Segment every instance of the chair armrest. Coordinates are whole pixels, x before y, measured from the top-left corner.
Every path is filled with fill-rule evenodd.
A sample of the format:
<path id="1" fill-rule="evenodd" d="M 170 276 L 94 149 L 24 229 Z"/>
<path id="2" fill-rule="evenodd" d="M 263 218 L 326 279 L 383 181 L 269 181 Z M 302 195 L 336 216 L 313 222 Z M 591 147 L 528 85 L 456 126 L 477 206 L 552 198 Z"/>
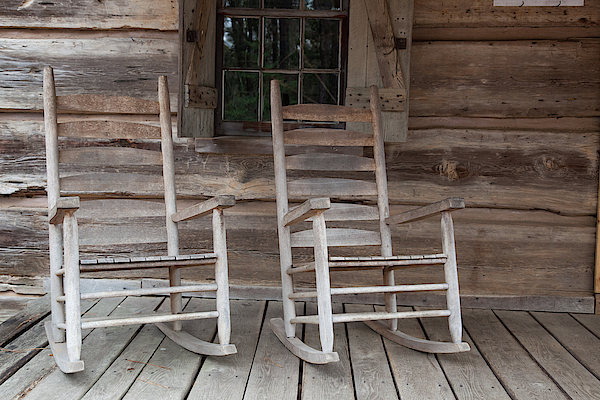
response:
<path id="1" fill-rule="evenodd" d="M 448 198 L 447 199 L 425 206 L 421 207 L 386 218 L 385 223 L 390 224 L 395 223 L 400 224 L 408 222 L 411 222 L 426 218 L 445 211 L 449 211 L 457 209 L 465 208 L 465 203 L 463 198 Z"/>
<path id="2" fill-rule="evenodd" d="M 62 224 L 66 213 L 70 211 L 75 212 L 80 208 L 80 197 L 60 197 L 57 201 L 55 205 L 50 209 L 48 215 L 49 219 L 49 223 L 55 225 Z"/>
<path id="3" fill-rule="evenodd" d="M 306 201 L 299 206 L 288 212 L 283 218 L 284 226 L 289 226 L 299 222 L 305 221 L 307 219 L 313 216 L 330 208 L 331 207 L 330 198 L 313 198 Z"/>
<path id="4" fill-rule="evenodd" d="M 220 195 L 212 198 L 179 211 L 172 215 L 172 221 L 176 223 L 179 222 L 202 217 L 212 212 L 213 209 L 221 209 L 228 208 L 236 204 L 235 197 L 232 195 Z"/>

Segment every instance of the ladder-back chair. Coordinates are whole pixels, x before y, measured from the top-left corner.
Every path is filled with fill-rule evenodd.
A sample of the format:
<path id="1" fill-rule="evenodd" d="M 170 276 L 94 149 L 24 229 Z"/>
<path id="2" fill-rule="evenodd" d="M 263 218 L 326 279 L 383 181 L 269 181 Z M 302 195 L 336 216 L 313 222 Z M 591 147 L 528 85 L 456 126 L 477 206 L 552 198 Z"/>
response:
<path id="1" fill-rule="evenodd" d="M 224 355 L 237 353 L 230 341 L 230 321 L 226 242 L 223 209 L 235 204 L 234 196 L 218 196 L 177 212 L 175 185 L 175 172 L 169 91 L 166 76 L 158 78 L 158 102 L 130 97 L 85 94 L 56 96 L 53 69 L 47 66 L 44 71 L 44 112 L 46 145 L 51 297 L 52 321 L 46 323 L 45 327 L 55 360 L 61 370 L 67 373 L 82 371 L 85 363 L 80 358 L 82 342 L 81 330 L 86 329 L 135 324 L 154 323 L 171 339 L 188 350 L 206 355 Z M 81 318 L 80 300 L 127 296 L 170 294 L 170 312 L 131 316 L 127 318 Z M 143 270 L 150 268 L 168 268 L 170 285 L 162 287 L 82 293 L 80 289 L 80 272 Z M 213 250 L 203 254 L 179 255 L 178 222 L 212 214 Z M 182 330 L 182 321 L 217 317 L 218 344 L 203 341 Z M 216 292 L 216 311 L 182 312 L 182 292 Z M 181 268 L 214 264 L 215 283 L 181 286 Z M 95 259 L 81 259 L 80 252 L 84 247 L 86 253 L 95 255 Z M 117 248 L 126 255 L 109 256 Z M 159 255 L 148 255 L 150 250 L 164 252 Z"/>
<path id="2" fill-rule="evenodd" d="M 439 353 L 469 351 L 469 345 L 461 339 L 462 327 L 453 226 L 450 210 L 464 208 L 464 199 L 452 198 L 393 216 L 389 215 L 388 195 L 384 146 L 378 89 L 375 85 L 370 88 L 370 110 L 345 106 L 311 104 L 282 106 L 279 84 L 275 79 L 271 84 L 271 114 L 274 157 L 278 229 L 284 314 L 282 318 L 271 319 L 270 324 L 276 335 L 290 351 L 305 361 L 319 364 L 338 361 L 338 354 L 333 351 L 333 323 L 363 321 L 376 332 L 398 343 L 420 351 Z M 390 225 L 412 222 L 441 213 L 442 248 L 440 253 L 424 255 L 393 255 Z M 412 337 L 397 330 L 399 318 L 447 317 L 452 342 L 438 342 Z M 385 293 L 385 312 L 332 314 L 332 295 Z M 447 304 L 445 309 L 401 312 L 397 311 L 396 292 L 446 291 Z M 330 270 L 379 269 L 383 271 L 383 286 L 330 288 Z M 397 285 L 394 275 L 394 269 L 441 264 L 444 269 L 445 283 Z M 326 128 L 301 128 L 284 131 L 284 120 L 301 121 L 367 122 L 372 124 L 372 133 Z M 362 146 L 366 149 L 372 148 L 372 158 L 348 154 L 328 154 L 314 151 L 299 155 L 297 147 L 292 155 L 286 156 L 285 145 L 325 146 Z M 296 336 L 295 324 L 318 324 L 321 350 L 309 347 Z M 329 248 L 338 246 L 379 246 L 375 256 L 331 256 Z M 316 283 L 315 291 L 296 291 L 294 287 L 294 275 L 314 271 Z M 318 315 L 296 316 L 295 300 L 317 299 Z M 314 262 L 302 264 L 293 258 L 292 248 L 314 248 Z M 292 225 L 311 222 L 313 228 L 291 232 Z M 353 204 L 347 199 L 370 200 L 377 205 Z M 373 230 L 363 229 L 369 222 L 378 227 Z M 290 204 L 290 200 L 305 202 L 298 206 Z M 348 223 L 357 225 L 359 229 L 347 228 Z M 326 226 L 333 223 L 339 227 L 333 228 Z M 334 203 L 335 198 L 347 201 Z M 364 180 L 364 175 L 370 176 L 370 181 Z M 385 325 L 378 321 L 388 320 Z"/>

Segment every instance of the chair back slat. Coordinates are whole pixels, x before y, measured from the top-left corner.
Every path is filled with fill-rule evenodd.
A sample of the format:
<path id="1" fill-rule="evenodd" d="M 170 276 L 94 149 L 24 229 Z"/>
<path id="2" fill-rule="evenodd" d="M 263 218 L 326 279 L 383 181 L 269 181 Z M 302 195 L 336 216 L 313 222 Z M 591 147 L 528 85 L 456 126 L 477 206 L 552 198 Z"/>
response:
<path id="1" fill-rule="evenodd" d="M 311 171 L 375 171 L 375 163 L 372 158 L 353 156 L 354 155 L 338 154 L 314 153 L 295 155 L 286 157 L 286 168 L 289 169 Z"/>
<path id="2" fill-rule="evenodd" d="M 119 114 L 144 114 L 157 115 L 159 112 L 159 102 L 125 96 L 115 96 L 91 94 L 77 94 L 73 95 L 57 96 L 57 112 L 64 112 L 94 113 Z"/>
<path id="3" fill-rule="evenodd" d="M 322 197 L 326 196 L 346 198 L 355 198 L 358 196 L 377 196 L 377 191 L 376 184 L 372 182 L 357 180 L 338 178 L 308 178 L 288 182 L 287 189 L 290 198 L 299 199 L 313 197 Z"/>
<path id="4" fill-rule="evenodd" d="M 83 148 L 72 148 L 59 150 L 59 163 L 72 164 L 103 165 L 123 166 L 132 165 L 162 165 L 162 153 L 157 151 L 133 148 L 115 147 L 85 147 Z"/>
<path id="5" fill-rule="evenodd" d="M 161 131 L 160 127 L 129 122 L 115 121 L 75 121 L 71 122 L 58 123 L 58 137 L 74 137 L 104 139 L 161 139 Z"/>
<path id="6" fill-rule="evenodd" d="M 285 144 L 323 146 L 374 146 L 373 135 L 354 131 L 338 129 L 322 128 L 307 128 L 303 129 L 297 129 L 284 132 L 284 140 Z"/>
<path id="7" fill-rule="evenodd" d="M 326 122 L 340 121 L 341 122 L 372 122 L 372 114 L 370 110 L 345 106 L 322 104 L 301 104 L 299 105 L 293 105 L 282 107 L 282 114 L 284 119 L 291 120 Z"/>
<path id="8" fill-rule="evenodd" d="M 356 229 L 334 228 L 329 228 L 327 231 L 327 245 L 333 247 L 362 246 L 367 246 L 372 245 L 376 246 L 381 245 L 381 239 L 379 231 L 372 231 Z M 290 234 L 291 243 L 291 247 L 314 247 L 314 235 L 312 230 L 307 230 Z"/>

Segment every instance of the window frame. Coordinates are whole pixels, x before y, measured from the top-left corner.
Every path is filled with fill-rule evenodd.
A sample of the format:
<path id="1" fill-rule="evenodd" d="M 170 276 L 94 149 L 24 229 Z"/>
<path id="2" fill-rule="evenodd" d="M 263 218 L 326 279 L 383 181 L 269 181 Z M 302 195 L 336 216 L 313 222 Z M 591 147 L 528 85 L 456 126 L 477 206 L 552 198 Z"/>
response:
<path id="1" fill-rule="evenodd" d="M 215 82 L 218 89 L 218 104 L 214 114 L 214 136 L 270 136 L 271 127 L 270 118 L 262 121 L 223 121 L 224 70 L 255 71 L 259 73 L 259 110 L 262 110 L 265 88 L 262 83 L 264 73 L 273 73 L 298 74 L 299 79 L 305 71 L 311 73 L 325 72 L 330 73 L 334 71 L 339 74 L 338 81 L 338 104 L 344 104 L 347 81 L 348 51 L 349 21 L 349 0 L 340 0 L 341 10 L 314 10 L 304 9 L 304 1 L 300 0 L 300 9 L 254 8 L 237 8 L 224 6 L 224 1 L 219 1 L 217 7 L 217 18 Z M 304 30 L 301 28 L 300 63 L 299 68 L 282 70 L 265 68 L 261 65 L 256 69 L 246 68 L 224 68 L 223 62 L 224 50 L 223 36 L 224 32 L 224 20 L 229 17 L 242 18 L 261 18 L 260 27 L 261 41 L 264 38 L 262 18 L 335 19 L 340 21 L 339 54 L 339 69 L 313 69 L 305 68 L 302 60 L 304 44 Z M 262 60 L 264 52 L 264 42 L 260 47 L 260 56 Z M 261 7 L 265 4 L 261 0 Z"/>

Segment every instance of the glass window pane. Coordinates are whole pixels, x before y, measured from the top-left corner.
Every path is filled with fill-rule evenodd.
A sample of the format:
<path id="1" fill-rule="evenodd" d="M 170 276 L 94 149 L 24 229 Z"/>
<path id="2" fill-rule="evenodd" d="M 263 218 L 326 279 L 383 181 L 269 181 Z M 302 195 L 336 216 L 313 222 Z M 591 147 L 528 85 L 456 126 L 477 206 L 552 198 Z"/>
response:
<path id="1" fill-rule="evenodd" d="M 313 10 L 341 10 L 340 0 L 304 0 L 305 8 Z"/>
<path id="2" fill-rule="evenodd" d="M 302 102 L 304 104 L 316 103 L 321 104 L 338 104 L 338 74 L 309 74 L 307 73 L 303 75 Z"/>
<path id="3" fill-rule="evenodd" d="M 300 1 L 301 0 L 264 0 L 264 7 L 267 8 L 290 9 L 299 9 Z"/>
<path id="4" fill-rule="evenodd" d="M 259 74 L 251 72 L 229 71 L 225 71 L 223 75 L 224 83 L 224 104 L 223 119 L 227 121 L 257 121 L 258 117 L 259 87 Z"/>
<path id="5" fill-rule="evenodd" d="M 293 19 L 283 18 L 279 19 L 265 18 L 265 34 L 263 67 L 271 69 L 299 69 L 300 30 L 300 19 Z"/>
<path id="6" fill-rule="evenodd" d="M 259 8 L 260 6 L 260 0 L 225 0 L 225 7 L 233 7 L 252 8 Z"/>
<path id="7" fill-rule="evenodd" d="M 263 76 L 263 86 L 264 104 L 262 121 L 270 121 L 270 84 L 271 80 L 276 79 L 280 81 L 280 90 L 282 98 L 282 106 L 297 104 L 298 102 L 298 74 L 279 74 L 265 73 Z"/>
<path id="8" fill-rule="evenodd" d="M 258 18 L 232 18 L 228 17 L 224 19 L 224 31 L 223 35 L 224 51 L 223 59 L 224 67 L 253 68 L 258 68 L 260 41 L 259 43 L 260 21 Z"/>
<path id="9" fill-rule="evenodd" d="M 339 67 L 339 20 L 313 19 L 306 19 L 305 24 L 304 63 L 304 68 L 327 69 L 335 69 Z"/>

